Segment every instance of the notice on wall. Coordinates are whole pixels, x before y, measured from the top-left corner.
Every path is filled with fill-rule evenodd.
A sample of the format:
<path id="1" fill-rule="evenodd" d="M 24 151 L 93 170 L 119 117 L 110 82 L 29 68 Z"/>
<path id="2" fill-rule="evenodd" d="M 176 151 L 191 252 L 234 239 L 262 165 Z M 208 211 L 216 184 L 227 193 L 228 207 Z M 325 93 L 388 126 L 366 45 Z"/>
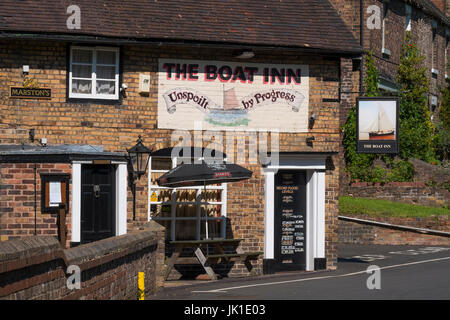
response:
<path id="1" fill-rule="evenodd" d="M 195 124 L 200 121 L 203 130 L 277 130 L 281 132 L 306 132 L 308 123 L 309 85 L 309 69 L 307 65 L 261 64 L 243 62 L 239 63 L 233 62 L 165 59 L 159 59 L 158 92 L 158 128 L 191 130 L 196 129 Z"/>
<path id="2" fill-rule="evenodd" d="M 298 177 L 294 176 L 298 173 L 281 173 L 281 184 L 276 186 L 277 191 L 281 194 L 280 212 L 281 214 L 281 255 L 285 257 L 304 252 L 305 250 L 305 226 L 304 215 L 305 213 L 300 211 L 301 208 L 298 204 L 299 186 L 297 183 Z"/>
<path id="3" fill-rule="evenodd" d="M 61 186 L 61 182 L 50 182 L 49 185 L 49 206 L 52 207 L 58 206 L 62 201 Z"/>

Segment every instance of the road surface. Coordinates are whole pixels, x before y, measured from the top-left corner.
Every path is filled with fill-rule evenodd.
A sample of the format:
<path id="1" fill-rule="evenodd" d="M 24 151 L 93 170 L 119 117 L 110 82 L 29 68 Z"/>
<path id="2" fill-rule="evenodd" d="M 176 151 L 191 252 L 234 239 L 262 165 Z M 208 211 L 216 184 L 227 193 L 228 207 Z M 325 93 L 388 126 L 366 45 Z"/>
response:
<path id="1" fill-rule="evenodd" d="M 338 267 L 337 271 L 305 272 L 295 272 L 240 279 L 223 279 L 216 281 L 200 282 L 183 287 L 165 288 L 155 295 L 147 297 L 151 300 L 270 300 L 341 299 L 349 300 L 356 299 L 450 299 L 450 247 L 442 246 L 380 246 L 340 245 L 339 250 Z M 371 266 L 379 269 L 368 273 L 367 269 Z"/>

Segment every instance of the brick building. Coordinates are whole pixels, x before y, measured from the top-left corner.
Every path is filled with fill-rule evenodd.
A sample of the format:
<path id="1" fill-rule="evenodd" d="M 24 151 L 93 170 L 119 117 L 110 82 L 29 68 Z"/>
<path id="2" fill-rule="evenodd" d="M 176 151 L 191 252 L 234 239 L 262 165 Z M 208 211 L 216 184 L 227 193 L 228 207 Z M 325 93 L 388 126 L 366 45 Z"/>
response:
<path id="1" fill-rule="evenodd" d="M 332 0 L 330 1 L 353 34 L 363 48 L 372 52 L 379 73 L 380 81 L 379 87 L 384 95 L 396 95 L 398 90 L 396 82 L 398 68 L 400 61 L 401 50 L 407 30 L 411 32 L 413 40 L 417 45 L 420 51 L 425 57 L 425 65 L 428 71 L 430 87 L 429 98 L 429 106 L 433 119 L 438 119 L 441 91 L 447 85 L 448 75 L 448 44 L 450 21 L 447 16 L 448 8 L 447 1 L 435 0 L 351 0 Z M 366 72 L 363 59 L 362 64 L 363 73 L 354 81 L 360 84 L 359 90 L 352 93 L 355 99 L 363 89 L 361 84 Z M 350 106 L 344 106 L 342 116 L 344 120 Z"/>
<path id="2" fill-rule="evenodd" d="M 117 0 L 104 3 L 80 0 L 75 7 L 65 1 L 21 1 L 3 0 L 0 6 L 0 238 L 4 240 L 30 235 L 57 234 L 59 220 L 54 208 L 61 202 L 66 202 L 67 247 L 125 233 L 140 223 L 153 219 L 166 227 L 166 240 L 205 238 L 205 219 L 212 237 L 232 237 L 245 239 L 241 244 L 242 251 L 264 251 L 264 257 L 257 263 L 259 272 L 264 264 L 269 269 L 335 269 L 337 264 L 337 226 L 339 182 L 339 118 L 342 105 L 351 103 L 351 91 L 355 91 L 353 59 L 361 55 L 363 50 L 328 1 L 182 1 L 135 1 L 128 3 Z M 201 201 L 201 189 L 162 190 L 155 183 L 156 177 L 181 162 L 171 148 L 181 146 L 196 146 L 200 154 L 183 155 L 184 160 L 205 157 L 204 151 L 212 148 L 226 153 L 227 161 L 237 162 L 254 172 L 249 181 L 209 187 L 207 203 Z M 127 180 L 128 168 L 126 150 L 134 144 L 140 134 L 146 145 L 154 148 L 146 175 L 137 181 L 135 214 L 133 212 L 133 197 Z M 252 159 L 256 141 L 267 148 L 270 163 Z M 293 201 L 297 207 L 282 206 Z M 282 219 L 288 216 L 297 216 L 296 220 Z"/>

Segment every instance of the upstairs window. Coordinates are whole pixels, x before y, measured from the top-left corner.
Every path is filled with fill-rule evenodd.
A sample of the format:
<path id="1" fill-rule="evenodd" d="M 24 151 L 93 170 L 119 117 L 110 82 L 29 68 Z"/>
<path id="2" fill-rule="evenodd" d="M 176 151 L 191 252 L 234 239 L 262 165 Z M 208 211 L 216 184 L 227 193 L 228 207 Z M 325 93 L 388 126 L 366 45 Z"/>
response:
<path id="1" fill-rule="evenodd" d="M 406 31 L 411 31 L 411 25 L 412 11 L 412 7 L 410 5 L 406 4 L 405 5 L 405 27 Z"/>
<path id="2" fill-rule="evenodd" d="M 110 100 L 119 100 L 119 48 L 103 47 L 80 47 L 72 46 L 70 52 L 69 88 L 69 98 L 103 99 Z"/>

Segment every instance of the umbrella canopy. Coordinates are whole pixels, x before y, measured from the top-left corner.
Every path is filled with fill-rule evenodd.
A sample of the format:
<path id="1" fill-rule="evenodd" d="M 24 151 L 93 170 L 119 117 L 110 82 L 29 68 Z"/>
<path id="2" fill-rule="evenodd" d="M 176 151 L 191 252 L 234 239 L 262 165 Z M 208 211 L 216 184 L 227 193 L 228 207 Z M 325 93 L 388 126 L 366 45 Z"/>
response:
<path id="1" fill-rule="evenodd" d="M 200 164 L 182 164 L 174 168 L 163 175 L 159 178 L 157 180 L 158 185 L 171 188 L 193 186 L 200 186 L 208 184 L 215 184 L 233 182 L 251 178 L 253 172 L 236 164 L 218 163 L 212 163 L 210 164 L 203 162 Z"/>

